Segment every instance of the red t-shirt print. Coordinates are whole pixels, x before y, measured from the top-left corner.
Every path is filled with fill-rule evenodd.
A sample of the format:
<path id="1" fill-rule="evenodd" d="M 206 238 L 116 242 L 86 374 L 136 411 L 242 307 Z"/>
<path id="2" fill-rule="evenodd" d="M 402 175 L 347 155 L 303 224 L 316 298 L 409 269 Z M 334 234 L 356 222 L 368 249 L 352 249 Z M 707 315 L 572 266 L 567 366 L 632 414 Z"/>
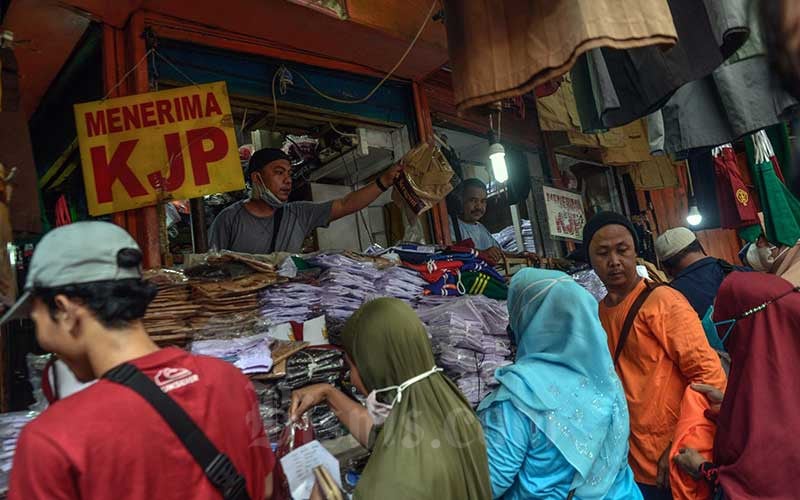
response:
<path id="1" fill-rule="evenodd" d="M 154 409 L 140 395 L 125 387 L 103 379 L 90 387 L 54 404 L 23 429 L 14 458 L 9 495 L 9 500 L 110 499 L 218 499 L 222 497 L 173 432 Z M 254 500 L 263 498 L 266 476 L 272 472 L 276 460 L 264 431 L 252 383 L 233 365 L 214 358 L 191 355 L 177 348 L 166 348 L 131 362 L 151 378 L 188 413 L 220 451 L 228 455 L 240 473 L 245 476 L 250 497 Z"/>

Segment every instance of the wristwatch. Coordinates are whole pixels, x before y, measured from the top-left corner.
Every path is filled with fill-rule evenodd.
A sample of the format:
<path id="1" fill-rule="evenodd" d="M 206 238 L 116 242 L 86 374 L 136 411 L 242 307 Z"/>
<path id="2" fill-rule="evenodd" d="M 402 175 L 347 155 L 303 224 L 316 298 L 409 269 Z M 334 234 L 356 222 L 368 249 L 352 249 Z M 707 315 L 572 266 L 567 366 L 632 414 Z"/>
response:
<path id="1" fill-rule="evenodd" d="M 375 183 L 379 189 L 383 192 L 385 192 L 388 188 L 388 186 L 385 186 L 381 181 L 380 177 L 378 177 L 375 179 Z"/>

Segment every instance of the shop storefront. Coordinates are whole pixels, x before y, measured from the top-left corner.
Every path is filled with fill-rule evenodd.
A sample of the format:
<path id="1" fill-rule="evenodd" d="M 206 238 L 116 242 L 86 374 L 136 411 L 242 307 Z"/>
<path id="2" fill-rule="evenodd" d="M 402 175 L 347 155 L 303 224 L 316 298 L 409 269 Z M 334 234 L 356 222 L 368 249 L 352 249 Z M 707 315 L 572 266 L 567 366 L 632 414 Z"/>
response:
<path id="1" fill-rule="evenodd" d="M 149 336 L 159 347 L 172 346 L 230 361 L 254 382 L 260 415 L 272 448 L 284 455 L 300 428 L 287 419 L 292 392 L 318 383 L 331 384 L 362 404 L 365 400 L 349 377 L 350 362 L 344 354 L 344 326 L 357 310 L 372 299 L 391 296 L 410 306 L 423 324 L 439 366 L 473 409 L 497 387 L 496 370 L 514 362 L 507 301 L 511 276 L 525 267 L 564 271 L 600 301 L 607 291 L 582 248 L 584 225 L 593 215 L 610 211 L 625 215 L 640 243 L 638 272 L 661 284 L 666 282 L 654 243 L 667 229 L 689 223 L 708 255 L 739 264 L 738 250 L 760 225 L 728 214 L 752 202 L 770 211 L 770 193 L 781 189 L 764 137 L 738 136 L 723 158 L 722 147 L 667 151 L 654 140 L 656 127 L 641 113 L 623 123 L 587 127 L 585 112 L 575 71 L 533 86 L 528 80 L 513 85 L 528 90 L 485 106 L 470 107 L 458 100 L 444 24 L 436 3 L 425 0 L 388 1 L 380 10 L 367 1 L 233 0 L 224 8 L 202 2 L 108 2 L 67 1 L 85 25 L 48 85 L 37 82 L 42 98 L 27 103 L 35 186 L 26 189 L 39 195 L 40 231 L 30 224 L 31 200 L 22 226 L 0 232 L 0 243 L 10 242 L 10 267 L 0 269 L 3 298 L 19 288 L 42 233 L 71 223 L 91 219 L 113 222 L 130 233 L 142 249 L 144 277 L 160 290 L 142 320 Z M 235 253 L 209 248 L 210 228 L 222 210 L 248 197 L 244 173 L 251 155 L 267 147 L 284 150 L 293 168 L 289 202 L 330 202 L 372 185 L 384 191 L 362 209 L 308 232 L 299 252 Z M 104 209 L 90 189 L 102 168 L 87 164 L 87 137 L 93 137 L 103 154 L 120 143 L 95 137 L 111 130 L 112 116 L 85 110 L 114 98 L 149 99 L 161 122 L 149 125 L 167 150 L 169 162 L 137 179 L 157 190 L 156 201 L 108 208 L 122 191 L 106 178 Z M 15 431 L 57 395 L 84 389 L 75 379 L 59 378 L 59 366 L 37 345 L 31 321 L 16 321 L 4 327 L 0 388 L 0 426 Z M 182 162 L 194 139 L 183 130 L 168 129 L 173 117 L 192 112 L 192 88 L 223 101 L 226 152 L 225 189 L 174 196 L 191 167 L 180 163 L 179 181 L 170 176 L 177 157 Z M 302 442 L 315 437 L 339 461 L 344 489 L 352 491 L 370 455 L 323 403 L 305 414 Z M 481 249 L 461 236 L 462 181 L 477 179 L 486 192 L 486 210 L 479 220 L 462 221 L 486 230 L 495 243 Z M 401 161 L 410 173 L 390 191 L 375 179 Z M 0 209 L 9 207 L 5 169 L 0 167 Z M 200 156 L 214 149 L 204 136 L 196 136 Z M 144 123 L 134 112 L 119 111 L 125 124 Z M 783 232 L 768 215 L 764 231 L 772 236 Z M 157 92 L 174 92 L 159 109 Z M 800 205 L 787 195 L 784 204 L 800 213 Z M 771 131 L 789 142 L 787 127 Z M 109 169 L 111 154 L 97 163 Z M 599 105 L 593 112 L 615 114 Z M 126 136 L 132 149 L 138 137 Z M 418 195 L 419 207 L 408 195 Z"/>

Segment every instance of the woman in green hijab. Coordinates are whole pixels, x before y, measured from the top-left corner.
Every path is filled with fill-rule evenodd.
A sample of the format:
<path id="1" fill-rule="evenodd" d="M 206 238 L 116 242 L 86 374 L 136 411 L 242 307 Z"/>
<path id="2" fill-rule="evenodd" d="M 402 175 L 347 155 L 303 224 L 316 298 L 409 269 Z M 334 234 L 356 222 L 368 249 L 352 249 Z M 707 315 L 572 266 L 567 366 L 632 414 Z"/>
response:
<path id="1" fill-rule="evenodd" d="M 408 305 L 398 299 L 382 298 L 370 302 L 361 307 L 346 324 L 342 342 L 351 361 L 351 376 L 356 387 L 369 397 L 365 408 L 328 384 L 316 384 L 292 393 L 291 415 L 294 420 L 316 404 L 327 402 L 342 422 L 361 443 L 371 449 L 372 454 L 355 490 L 354 499 L 406 500 L 490 499 L 491 492 L 485 443 L 481 426 L 473 411 L 456 387 L 436 366 L 424 325 Z"/>

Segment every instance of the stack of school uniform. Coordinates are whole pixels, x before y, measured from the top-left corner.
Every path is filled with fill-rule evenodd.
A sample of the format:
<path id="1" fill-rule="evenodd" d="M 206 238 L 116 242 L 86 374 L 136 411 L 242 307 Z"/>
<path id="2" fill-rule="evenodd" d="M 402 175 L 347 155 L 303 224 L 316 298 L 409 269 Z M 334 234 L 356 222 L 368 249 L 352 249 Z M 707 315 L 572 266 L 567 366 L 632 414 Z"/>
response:
<path id="1" fill-rule="evenodd" d="M 312 265 L 320 267 L 324 269 L 320 277 L 320 282 L 322 305 L 327 317 L 345 321 L 366 301 L 376 293 L 376 282 L 382 277 L 382 272 L 371 261 L 359 261 L 345 255 L 344 254 L 321 254 L 309 260 Z"/>
<path id="2" fill-rule="evenodd" d="M 523 219 L 521 222 L 521 231 L 524 249 L 519 250 L 516 238 L 514 226 L 509 226 L 497 233 L 492 234 L 494 238 L 503 250 L 508 253 L 515 253 L 526 252 L 535 253 L 535 242 L 533 236 L 533 230 L 530 220 Z"/>
<path id="3" fill-rule="evenodd" d="M 321 290 L 319 286 L 307 283 L 294 282 L 278 285 L 266 289 L 261 292 L 259 298 L 260 314 L 276 324 L 291 322 L 303 322 L 319 315 L 321 308 Z"/>
<path id="4" fill-rule="evenodd" d="M 511 363 L 511 344 L 505 329 L 508 322 L 505 302 L 491 299 L 484 296 L 466 296 L 444 300 L 440 299 L 433 302 L 419 302 L 417 309 L 420 319 L 426 324 L 438 364 L 457 385 L 466 398 L 473 406 L 477 406 L 497 385 L 494 375 L 496 369 Z"/>

